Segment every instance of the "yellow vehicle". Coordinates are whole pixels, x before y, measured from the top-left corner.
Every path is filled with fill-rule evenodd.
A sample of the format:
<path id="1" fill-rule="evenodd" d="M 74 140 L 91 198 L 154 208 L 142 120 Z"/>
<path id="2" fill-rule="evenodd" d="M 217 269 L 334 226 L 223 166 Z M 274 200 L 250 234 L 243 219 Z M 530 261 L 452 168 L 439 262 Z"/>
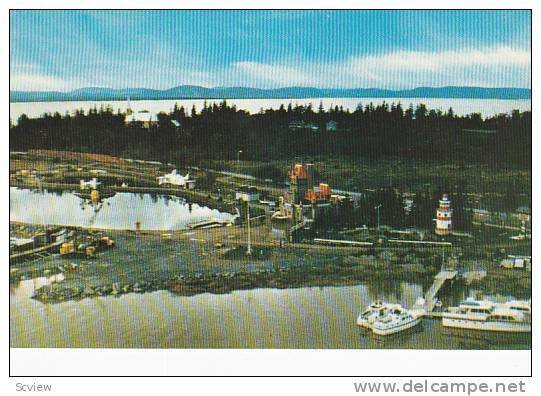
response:
<path id="1" fill-rule="evenodd" d="M 71 257 L 75 256 L 92 257 L 96 254 L 96 246 L 87 246 L 81 245 L 76 248 L 74 242 L 66 242 L 61 245 L 60 250 L 60 255 L 64 257 Z"/>
<path id="2" fill-rule="evenodd" d="M 111 247 L 113 247 L 115 244 L 114 240 L 108 237 L 109 236 L 105 236 L 101 238 L 100 239 L 99 241 L 102 246 Z"/>
<path id="3" fill-rule="evenodd" d="M 66 255 L 75 253 L 75 246 L 73 242 L 65 242 L 67 243 L 63 243 L 60 248 L 60 255 Z"/>

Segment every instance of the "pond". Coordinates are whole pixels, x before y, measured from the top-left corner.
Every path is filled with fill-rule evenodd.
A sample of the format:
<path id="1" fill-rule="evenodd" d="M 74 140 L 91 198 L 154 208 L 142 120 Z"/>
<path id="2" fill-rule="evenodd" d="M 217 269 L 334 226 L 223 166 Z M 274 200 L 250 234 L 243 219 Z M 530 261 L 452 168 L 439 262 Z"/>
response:
<path id="1" fill-rule="evenodd" d="M 10 187 L 10 221 L 15 221 L 36 224 L 46 224 L 111 229 L 135 229 L 135 222 L 140 222 L 142 230 L 171 230 L 186 229 L 188 223 L 212 219 L 233 220 L 234 215 L 195 204 L 190 204 L 181 198 L 170 196 L 161 195 L 126 193 L 118 193 L 111 197 L 104 199 L 102 204 L 98 207 L 92 205 L 86 200 L 70 192 L 50 192 Z"/>

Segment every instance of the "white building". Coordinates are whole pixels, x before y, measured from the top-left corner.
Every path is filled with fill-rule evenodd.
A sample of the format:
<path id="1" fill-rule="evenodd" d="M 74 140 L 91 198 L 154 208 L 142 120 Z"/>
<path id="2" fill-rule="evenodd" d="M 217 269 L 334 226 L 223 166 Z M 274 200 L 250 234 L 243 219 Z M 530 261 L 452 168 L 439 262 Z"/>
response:
<path id="1" fill-rule="evenodd" d="M 235 199 L 237 200 L 241 200 L 247 202 L 251 202 L 259 200 L 259 193 L 256 187 L 250 186 L 241 186 L 235 193 Z"/>
<path id="2" fill-rule="evenodd" d="M 447 194 L 444 194 L 439 202 L 439 206 L 436 212 L 437 215 L 436 220 L 436 226 L 435 233 L 438 235 L 446 235 L 450 234 L 452 227 L 452 215 L 451 202 Z"/>
<path id="3" fill-rule="evenodd" d="M 89 181 L 85 181 L 81 179 L 80 182 L 80 189 L 83 190 L 89 189 L 94 190 L 96 190 L 99 185 L 102 184 L 95 178 L 93 178 Z"/>
<path id="4" fill-rule="evenodd" d="M 144 128 L 150 128 L 150 127 L 158 124 L 157 115 L 147 110 L 141 110 L 143 111 L 132 112 L 128 112 L 125 118 L 125 124 L 137 123 L 141 123 Z"/>
<path id="5" fill-rule="evenodd" d="M 191 179 L 189 172 L 184 176 L 178 174 L 175 168 L 171 173 L 163 176 L 158 177 L 158 185 L 169 185 L 180 186 L 189 189 L 193 189 L 195 186 L 195 179 Z"/>
<path id="6" fill-rule="evenodd" d="M 329 131 L 337 131 L 338 129 L 338 125 L 336 121 L 331 120 L 326 123 L 326 130 Z"/>

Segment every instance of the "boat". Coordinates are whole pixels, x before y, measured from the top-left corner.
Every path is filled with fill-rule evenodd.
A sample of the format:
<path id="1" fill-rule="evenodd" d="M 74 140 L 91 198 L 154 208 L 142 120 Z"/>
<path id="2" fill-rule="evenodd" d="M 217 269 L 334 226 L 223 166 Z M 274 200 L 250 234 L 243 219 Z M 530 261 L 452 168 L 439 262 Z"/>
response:
<path id="1" fill-rule="evenodd" d="M 516 300 L 503 303 L 496 303 L 485 300 L 476 300 L 472 298 L 468 299 L 460 303 L 458 307 L 450 307 L 447 312 L 442 313 L 442 325 L 445 327 L 498 332 L 519 333 L 531 332 L 531 303 L 527 301 L 520 301 Z"/>
<path id="2" fill-rule="evenodd" d="M 525 313 L 531 315 L 531 301 L 517 300 L 514 300 L 504 303 L 504 306 L 512 310 Z"/>
<path id="3" fill-rule="evenodd" d="M 380 335 L 390 335 L 410 328 L 419 324 L 424 313 L 424 310 L 409 310 L 404 308 L 399 304 L 392 304 L 379 301 L 375 301 L 367 307 L 367 309 L 360 314 L 357 319 L 357 325 L 370 330 L 375 334 Z"/>
<path id="4" fill-rule="evenodd" d="M 409 310 L 399 306 L 388 310 L 382 315 L 377 317 L 372 324 L 372 332 L 377 335 L 385 336 L 397 333 L 414 327 L 421 323 L 422 317 L 425 311 L 419 310 Z"/>
<path id="5" fill-rule="evenodd" d="M 378 300 L 370 304 L 365 311 L 361 312 L 357 319 L 357 325 L 358 325 L 364 328 L 371 329 L 374 321 L 377 317 L 382 316 L 390 309 L 399 307 L 399 304 L 394 304 L 384 303 Z"/>

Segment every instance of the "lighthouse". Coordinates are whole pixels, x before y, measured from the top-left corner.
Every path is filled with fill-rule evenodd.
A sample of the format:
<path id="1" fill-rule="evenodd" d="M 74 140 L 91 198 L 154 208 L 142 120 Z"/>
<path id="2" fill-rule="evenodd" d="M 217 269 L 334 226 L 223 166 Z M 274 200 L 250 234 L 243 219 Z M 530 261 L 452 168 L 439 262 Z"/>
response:
<path id="1" fill-rule="evenodd" d="M 446 235 L 450 234 L 452 227 L 452 215 L 451 202 L 447 194 L 444 194 L 439 201 L 439 206 L 436 212 L 436 226 L 435 233 L 438 235 Z"/>

